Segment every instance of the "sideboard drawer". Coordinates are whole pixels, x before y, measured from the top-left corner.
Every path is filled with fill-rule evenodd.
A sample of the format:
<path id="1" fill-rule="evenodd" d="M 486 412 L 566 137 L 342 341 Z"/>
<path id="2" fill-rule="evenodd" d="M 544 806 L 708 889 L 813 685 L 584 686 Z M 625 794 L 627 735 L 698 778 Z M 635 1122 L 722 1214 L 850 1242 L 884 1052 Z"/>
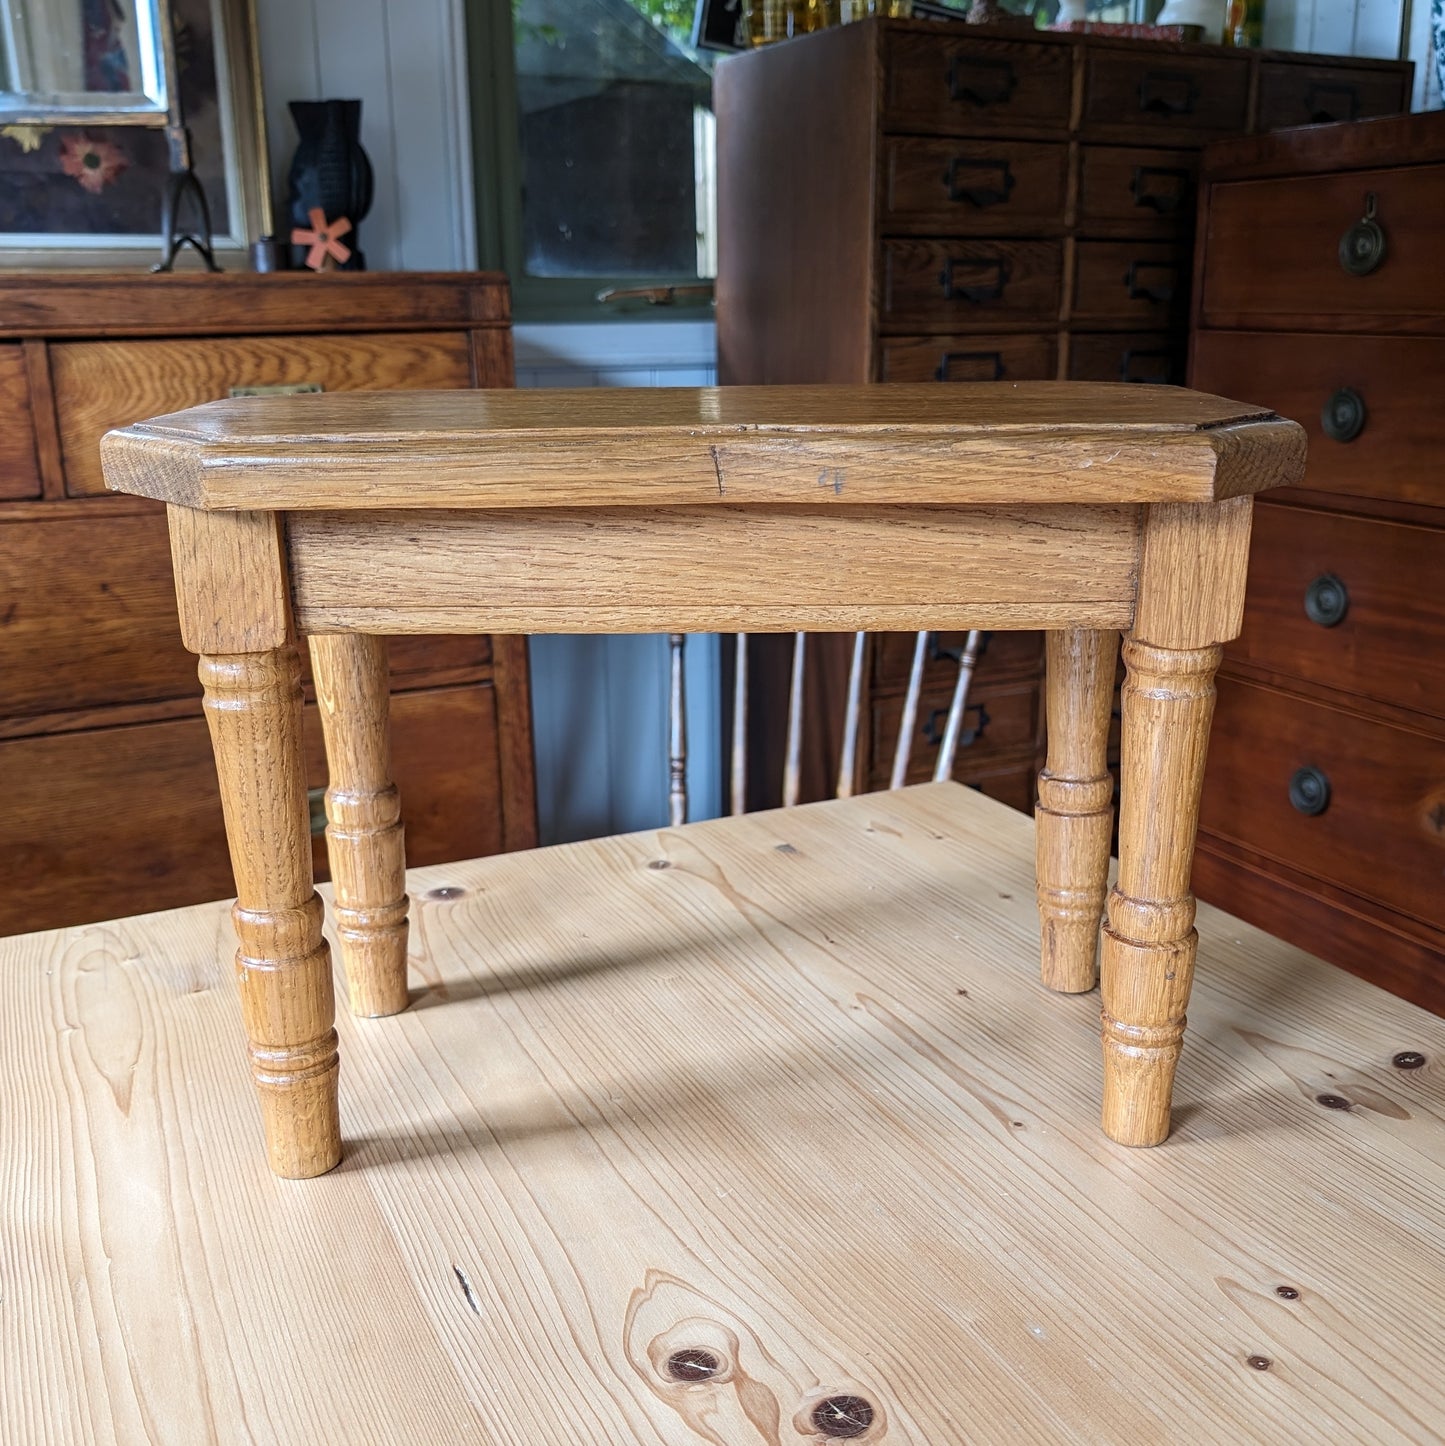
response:
<path id="1" fill-rule="evenodd" d="M 915 337 L 891 337 L 879 341 L 879 382 L 964 382 L 1006 380 L 1052 380 L 1056 374 L 1056 342 L 1053 334 L 943 335 Z"/>
<path id="2" fill-rule="evenodd" d="M 1166 136 L 1200 139 L 1242 131 L 1246 124 L 1250 71 L 1248 58 L 1202 56 L 1165 52 L 1154 55 L 1137 48 L 1119 49 L 1099 47 L 1086 49 L 1087 63 L 1082 123 L 1086 133 L 1109 135 L 1123 129 L 1131 139 L 1156 130 L 1163 144 Z"/>
<path id="3" fill-rule="evenodd" d="M 35 429 L 24 353 L 21 342 L 0 344 L 0 500 L 40 496 L 41 482 L 34 442 Z"/>
<path id="4" fill-rule="evenodd" d="M 1228 657 L 1279 673 L 1445 718 L 1445 531 L 1260 501 L 1255 510 L 1243 634 L 1228 647 Z"/>
<path id="5" fill-rule="evenodd" d="M 1189 286 L 1188 249 L 1174 244 L 1124 241 L 1080 241 L 1077 248 L 1073 311 L 1076 321 L 1128 320 L 1140 327 L 1165 326 L 1185 312 Z"/>
<path id="6" fill-rule="evenodd" d="M 1079 230 L 1085 236 L 1175 237 L 1188 235 L 1193 223 L 1199 163 L 1198 152 L 1186 150 L 1087 145 L 1080 151 Z"/>
<path id="7" fill-rule="evenodd" d="M 1182 340 L 1169 332 L 1126 333 L 1099 333 L 1075 332 L 1069 338 L 1069 380 L 1080 380 L 1143 383 L 1161 385 L 1183 385 L 1186 367 Z"/>
<path id="8" fill-rule="evenodd" d="M 978 139 L 887 137 L 884 142 L 883 183 L 879 212 L 879 228 L 896 233 L 1031 235 L 1059 234 L 1062 230 L 1069 151 L 1065 144 Z"/>
<path id="9" fill-rule="evenodd" d="M 1024 41 L 1018 42 L 960 38 L 906 31 L 888 31 L 882 125 L 892 129 L 938 134 L 1051 130 L 1065 132 L 1069 121 L 1073 59 L 1070 46 Z"/>
<path id="10" fill-rule="evenodd" d="M 1226 676 L 1219 681 L 1201 817 L 1202 830 L 1437 926 L 1445 924 L 1445 739 L 1417 733 Z"/>
<path id="11" fill-rule="evenodd" d="M 990 769 L 1002 759 L 1030 751 L 1037 743 L 1039 728 L 1039 686 L 1033 682 L 980 684 L 970 690 L 956 761 L 955 777 L 967 781 L 978 770 Z M 952 687 L 924 693 L 920 699 L 907 779 L 907 783 L 927 782 L 932 776 L 952 697 Z M 872 710 L 873 746 L 873 775 L 868 784 L 873 789 L 887 788 L 902 713 L 903 695 L 896 694 L 876 699 Z"/>
<path id="12" fill-rule="evenodd" d="M 1219 183 L 1212 187 L 1204 243 L 1207 248 L 1201 311 L 1203 326 L 1269 326 L 1271 317 L 1310 319 L 1301 323 L 1326 331 L 1355 318 L 1371 318 L 1366 325 L 1419 331 L 1445 317 L 1445 286 L 1441 285 L 1438 217 L 1445 206 L 1445 166 L 1429 165 Z M 1364 223 L 1371 208 L 1375 230 Z"/>
<path id="13" fill-rule="evenodd" d="M 1041 631 L 984 631 L 975 665 L 974 683 L 990 683 L 1000 678 L 1037 675 L 1043 667 L 1044 635 Z M 917 636 L 913 633 L 881 633 L 874 636 L 873 683 L 878 688 L 907 688 Z M 944 631 L 930 633 L 923 688 L 934 691 L 954 688 L 958 674 L 958 656 L 966 641 L 966 632 Z"/>
<path id="14" fill-rule="evenodd" d="M 1303 424 L 1309 436 L 1305 487 L 1323 491 L 1432 505 L 1445 504 L 1445 483 L 1439 468 L 1445 444 L 1445 340 L 1421 338 L 1203 331 L 1196 333 L 1191 384 L 1201 390 L 1241 397 L 1268 407 Z"/>
<path id="15" fill-rule="evenodd" d="M 0 856 L 7 860 L 7 883 L 0 895 L 0 935 L 124 916 L 141 901 L 147 910 L 174 907 L 229 896 L 233 886 L 211 745 L 203 717 L 0 741 L 0 788 L 7 805 L 0 813 Z M 502 848 L 500 782 L 495 693 L 489 685 L 394 694 L 392 701 L 393 765 L 410 846 L 408 863 L 418 865 L 497 852 Z M 308 783 L 318 789 L 326 783 L 325 756 L 316 708 L 304 710 Z M 324 837 L 312 841 L 318 876 L 327 877 Z"/>
<path id="16" fill-rule="evenodd" d="M 1263 132 L 1303 125 L 1342 122 L 1395 113 L 1409 107 L 1409 92 L 1399 71 L 1391 69 L 1355 68 L 1262 61 L 1260 66 L 1257 128 Z"/>
<path id="17" fill-rule="evenodd" d="M 1057 318 L 1061 294 L 1062 247 L 1058 242 L 961 240 L 888 240 L 883 243 L 883 283 L 880 322 L 885 326 L 934 331 L 984 327 L 1004 321 L 1051 321 Z"/>
<path id="18" fill-rule="evenodd" d="M 441 389 L 472 385 L 470 343 L 464 331 L 316 336 L 276 336 L 54 343 L 49 350 L 68 493 L 75 495 L 104 493 L 98 449 L 100 437 L 111 428 L 227 396 L 237 386 L 314 385 L 326 390 Z"/>

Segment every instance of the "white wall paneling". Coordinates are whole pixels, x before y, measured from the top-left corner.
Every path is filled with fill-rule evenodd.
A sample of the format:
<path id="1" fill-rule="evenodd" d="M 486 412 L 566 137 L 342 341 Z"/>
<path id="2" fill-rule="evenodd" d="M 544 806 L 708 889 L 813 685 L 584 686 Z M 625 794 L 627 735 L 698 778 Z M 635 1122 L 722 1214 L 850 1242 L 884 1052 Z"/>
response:
<path id="1" fill-rule="evenodd" d="M 468 269 L 475 265 L 476 251 L 464 23 L 461 0 L 255 0 L 273 181 L 278 200 L 277 230 L 284 240 L 290 229 L 281 204 L 297 136 L 286 104 L 293 99 L 362 99 L 362 141 L 376 172 L 374 207 L 361 226 L 362 244 L 370 269 Z"/>

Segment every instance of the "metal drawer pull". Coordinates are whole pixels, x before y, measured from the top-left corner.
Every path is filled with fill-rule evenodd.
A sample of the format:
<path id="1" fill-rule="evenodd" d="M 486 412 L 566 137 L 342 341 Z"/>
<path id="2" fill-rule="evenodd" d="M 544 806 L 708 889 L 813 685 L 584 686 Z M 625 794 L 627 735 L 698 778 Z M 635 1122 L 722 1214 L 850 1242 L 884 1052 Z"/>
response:
<path id="1" fill-rule="evenodd" d="M 1140 80 L 1138 90 L 1138 103 L 1141 111 L 1170 116 L 1192 114 L 1198 98 L 1198 88 L 1193 77 L 1186 72 L 1172 71 L 1150 71 Z"/>
<path id="2" fill-rule="evenodd" d="M 1169 351 L 1160 349 L 1125 349 L 1121 358 L 1119 378 L 1123 382 L 1162 385 L 1173 385 L 1173 357 Z M 1153 370 L 1136 369 L 1135 362 L 1141 360 L 1156 364 Z"/>
<path id="3" fill-rule="evenodd" d="M 1150 208 L 1160 215 L 1171 214 L 1181 209 L 1190 193 L 1192 176 L 1188 169 L 1181 167 L 1153 167 L 1140 165 L 1135 167 L 1130 187 L 1137 208 Z M 1159 181 L 1172 182 L 1172 186 L 1157 186 L 1151 183 Z"/>
<path id="4" fill-rule="evenodd" d="M 1331 787 L 1328 779 L 1322 770 L 1313 766 L 1304 766 L 1297 770 L 1290 779 L 1288 791 L 1291 805 L 1304 816 L 1316 816 L 1324 812 L 1330 803 Z"/>
<path id="5" fill-rule="evenodd" d="M 1326 436 L 1339 443 L 1347 443 L 1359 436 L 1365 425 L 1367 418 L 1365 403 L 1360 393 L 1349 387 L 1343 387 L 1334 392 L 1325 403 L 1321 415 L 1321 425 Z"/>
<path id="6" fill-rule="evenodd" d="M 1017 84 L 1017 74 L 1010 60 L 958 55 L 953 58 L 948 71 L 948 86 L 950 98 L 956 101 L 963 100 L 981 106 L 986 106 L 1006 103 L 1010 99 Z"/>
<path id="7" fill-rule="evenodd" d="M 1385 258 L 1386 238 L 1382 228 L 1376 219 L 1376 195 L 1372 192 L 1366 195 L 1365 211 L 1363 217 L 1345 232 L 1339 241 L 1338 254 L 1341 266 L 1349 275 L 1364 276 L 1376 270 Z"/>
<path id="8" fill-rule="evenodd" d="M 1343 82 L 1328 83 L 1316 83 L 1310 87 L 1305 96 L 1305 109 L 1311 124 L 1353 121 L 1359 117 L 1359 93 L 1354 86 Z"/>
<path id="9" fill-rule="evenodd" d="M 947 351 L 942 354 L 940 362 L 934 373 L 935 380 L 942 382 L 979 381 L 996 381 L 1004 378 L 1005 370 L 1001 353 L 993 351 L 967 352 Z M 955 376 L 953 371 L 955 364 L 980 363 L 976 375 Z"/>
<path id="10" fill-rule="evenodd" d="M 1348 592 L 1344 581 L 1332 573 L 1325 573 L 1314 578 L 1307 586 L 1304 603 L 1306 615 L 1312 622 L 1327 628 L 1336 626 L 1346 617 L 1349 604 Z"/>
<path id="11" fill-rule="evenodd" d="M 307 795 L 310 833 L 314 838 L 324 835 L 327 825 L 327 817 L 325 807 L 326 787 L 308 788 Z"/>
<path id="12" fill-rule="evenodd" d="M 1125 280 L 1129 299 L 1144 299 L 1152 302 L 1167 303 L 1174 300 L 1178 270 L 1176 264 L 1136 260 L 1130 263 Z M 1154 285 L 1147 284 L 1143 279 L 1150 271 L 1167 277 L 1167 281 Z"/>
<path id="13" fill-rule="evenodd" d="M 960 299 L 977 304 L 999 299 L 1002 295 L 1009 277 L 1008 263 L 1003 258 L 948 260 L 939 279 L 946 300 Z M 971 268 L 979 275 L 991 274 L 992 278 L 968 285 L 958 285 L 955 274 L 959 268 Z"/>
<path id="14" fill-rule="evenodd" d="M 949 709 L 937 708 L 932 711 L 921 730 L 921 736 L 931 746 L 940 746 L 943 740 Z M 964 728 L 960 733 L 957 746 L 961 748 L 969 747 L 980 738 L 990 721 L 990 717 L 982 703 L 969 707 L 968 712 L 977 714 L 977 722 L 971 727 Z"/>
<path id="15" fill-rule="evenodd" d="M 977 159 L 955 155 L 949 163 L 944 179 L 951 202 L 966 201 L 979 209 L 1007 202 L 1015 183 L 1008 160 Z M 997 178 L 995 184 L 973 185 L 962 185 L 960 173 L 967 177 L 976 178 L 978 173 L 991 174 Z"/>

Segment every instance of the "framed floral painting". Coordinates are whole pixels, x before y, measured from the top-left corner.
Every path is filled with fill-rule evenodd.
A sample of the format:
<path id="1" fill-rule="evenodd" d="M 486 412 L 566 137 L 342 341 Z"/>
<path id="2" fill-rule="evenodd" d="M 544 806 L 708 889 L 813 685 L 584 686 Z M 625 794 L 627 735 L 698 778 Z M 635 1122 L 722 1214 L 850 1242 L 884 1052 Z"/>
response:
<path id="1" fill-rule="evenodd" d="M 168 142 L 163 129 L 139 126 L 0 125 L 0 267 L 67 266 L 146 267 L 159 257 L 162 200 L 169 171 Z M 248 244 L 262 232 L 266 175 L 250 0 L 171 0 L 177 83 L 190 136 L 193 166 L 207 197 L 217 260 L 227 268 L 245 264 Z M 95 64 L 126 64 L 123 51 L 97 47 Z"/>

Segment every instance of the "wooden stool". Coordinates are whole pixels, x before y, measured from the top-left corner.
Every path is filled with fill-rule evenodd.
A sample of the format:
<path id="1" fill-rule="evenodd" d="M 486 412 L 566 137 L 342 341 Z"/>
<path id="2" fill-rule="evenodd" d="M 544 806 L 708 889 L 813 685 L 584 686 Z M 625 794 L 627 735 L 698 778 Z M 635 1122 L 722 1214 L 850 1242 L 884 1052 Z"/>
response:
<path id="1" fill-rule="evenodd" d="M 1240 630 L 1253 493 L 1300 479 L 1305 434 L 1267 411 L 1181 390 L 1148 386 L 1042 383 L 1011 385 L 348 394 L 221 401 L 110 433 L 102 444 L 107 486 L 168 503 L 182 637 L 199 657 L 237 887 L 238 976 L 271 1166 L 281 1176 L 313 1177 L 340 1160 L 332 973 L 310 863 L 296 636 L 310 636 L 331 772 L 327 803 L 338 934 L 353 1010 L 386 1015 L 406 1006 L 406 909 L 399 800 L 389 777 L 384 635 L 395 633 L 1048 628 L 1050 749 L 1037 809 L 1044 982 L 1059 990 L 1090 989 L 1108 866 L 1111 786 L 1104 760 L 1118 631 L 1126 631 L 1119 879 L 1108 901 L 1103 950 L 1104 1130 L 1121 1144 L 1152 1145 L 1165 1139 L 1195 952 L 1190 870 L 1219 648 Z"/>

